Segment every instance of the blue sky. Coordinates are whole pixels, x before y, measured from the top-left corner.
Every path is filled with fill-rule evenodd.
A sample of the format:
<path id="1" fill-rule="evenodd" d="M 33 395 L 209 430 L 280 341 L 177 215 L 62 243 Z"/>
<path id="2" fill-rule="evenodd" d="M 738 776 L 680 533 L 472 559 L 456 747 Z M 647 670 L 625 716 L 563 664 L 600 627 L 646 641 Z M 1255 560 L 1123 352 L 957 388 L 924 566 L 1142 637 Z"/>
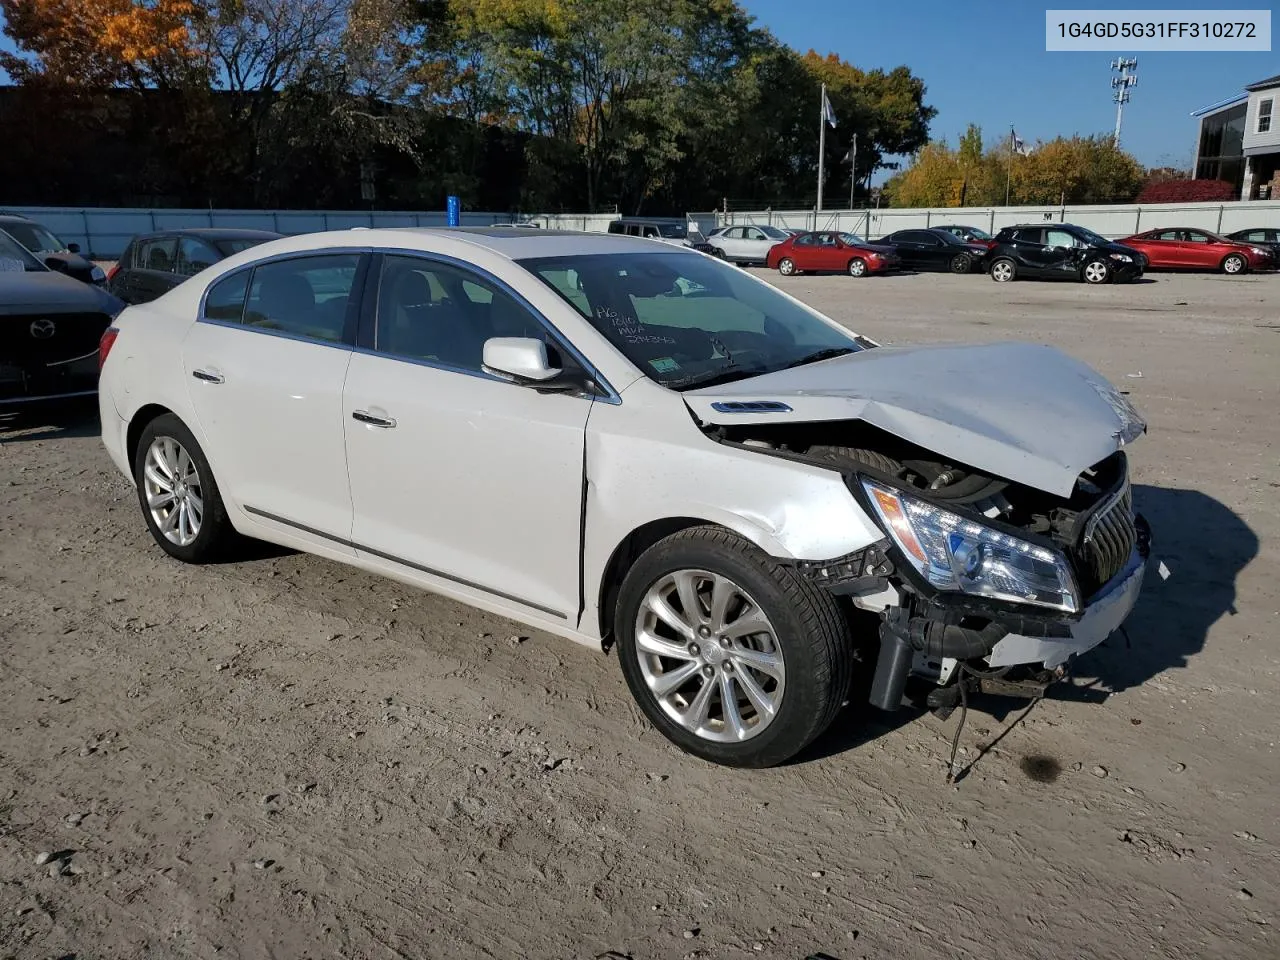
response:
<path id="1" fill-rule="evenodd" d="M 928 84 L 926 102 L 938 109 L 930 134 L 954 142 L 970 121 L 980 125 L 988 142 L 1006 135 L 1011 123 L 1027 143 L 1062 135 L 1108 132 L 1114 128 L 1115 108 L 1111 98 L 1109 62 L 1120 53 L 1046 53 L 1043 16 L 1046 8 L 1203 9 L 1224 6 L 1212 0 L 1108 3 L 1103 0 L 1042 3 L 1011 0 L 740 0 L 744 7 L 781 40 L 801 51 L 833 52 L 861 68 L 908 66 Z M 1240 92 L 1245 84 L 1280 72 L 1280 55 L 1273 53 L 1223 53 L 1145 52 L 1138 55 L 1139 82 L 1125 111 L 1122 144 L 1148 166 L 1190 165 L 1197 127 L 1189 112 Z M 1267 8 L 1271 0 L 1240 0 L 1234 8 Z M 0 37 L 0 47 L 11 48 L 6 38 Z"/>
<path id="2" fill-rule="evenodd" d="M 740 0 L 743 6 L 782 41 L 801 51 L 834 52 L 860 68 L 907 66 L 928 85 L 926 102 L 939 110 L 930 130 L 933 138 L 955 142 L 970 121 L 981 126 L 986 142 L 1006 136 L 1011 123 L 1024 141 L 1113 131 L 1116 120 L 1108 64 L 1126 51 L 1081 53 L 1045 52 L 1045 9 L 1268 9 L 1270 0 L 1224 4 L 1213 0 L 1109 3 L 1104 0 L 1040 3 L 1017 0 Z M 1121 144 L 1147 166 L 1190 166 L 1198 125 L 1189 112 L 1239 93 L 1245 84 L 1280 73 L 1280 56 L 1276 52 L 1270 52 L 1224 53 L 1144 52 L 1137 54 L 1139 80 L 1125 109 Z"/>

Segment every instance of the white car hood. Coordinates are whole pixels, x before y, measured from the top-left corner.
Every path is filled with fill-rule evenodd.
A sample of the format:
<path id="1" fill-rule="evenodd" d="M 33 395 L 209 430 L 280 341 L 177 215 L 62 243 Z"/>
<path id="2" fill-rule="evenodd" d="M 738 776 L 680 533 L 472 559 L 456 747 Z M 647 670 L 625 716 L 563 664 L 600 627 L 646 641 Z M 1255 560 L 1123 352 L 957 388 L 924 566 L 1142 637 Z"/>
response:
<path id="1" fill-rule="evenodd" d="M 697 418 L 710 424 L 736 424 L 860 420 L 959 463 L 1064 497 L 1071 495 L 1077 476 L 1146 430 L 1140 415 L 1119 391 L 1088 366 L 1051 347 L 1017 342 L 980 345 L 871 348 L 857 353 L 718 386 L 688 391 L 682 395 Z M 744 402 L 772 404 L 774 409 L 753 408 Z"/>

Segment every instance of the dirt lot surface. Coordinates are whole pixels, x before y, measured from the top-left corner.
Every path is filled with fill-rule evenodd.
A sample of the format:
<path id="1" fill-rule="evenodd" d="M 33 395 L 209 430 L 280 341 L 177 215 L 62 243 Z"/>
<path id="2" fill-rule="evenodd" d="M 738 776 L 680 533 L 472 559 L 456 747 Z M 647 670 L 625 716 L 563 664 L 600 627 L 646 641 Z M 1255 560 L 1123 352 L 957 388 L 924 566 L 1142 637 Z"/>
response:
<path id="1" fill-rule="evenodd" d="M 67 414 L 11 426 L 0 441 L 0 958 L 274 957 L 389 958 L 803 957 L 819 950 L 837 958 L 1272 958 L 1280 956 L 1280 832 L 1277 620 L 1280 612 L 1280 277 L 1165 277 L 1126 287 L 991 282 L 983 277 L 909 276 L 879 279 L 794 277 L 783 287 L 882 342 L 1015 339 L 1054 343 L 1100 368 L 1149 416 L 1151 434 L 1133 447 L 1137 503 L 1152 522 L 1167 581 L 1152 572 L 1128 631 L 1082 661 L 1077 679 L 1019 719 L 1021 703 L 983 698 L 963 734 L 968 775 L 947 787 L 945 761 L 956 719 L 850 710 L 800 762 L 764 773 L 724 770 L 681 755 L 640 719 L 613 659 L 323 560 L 275 551 L 211 569 L 179 566 L 150 542 L 129 485 L 110 468 L 91 416 Z"/>

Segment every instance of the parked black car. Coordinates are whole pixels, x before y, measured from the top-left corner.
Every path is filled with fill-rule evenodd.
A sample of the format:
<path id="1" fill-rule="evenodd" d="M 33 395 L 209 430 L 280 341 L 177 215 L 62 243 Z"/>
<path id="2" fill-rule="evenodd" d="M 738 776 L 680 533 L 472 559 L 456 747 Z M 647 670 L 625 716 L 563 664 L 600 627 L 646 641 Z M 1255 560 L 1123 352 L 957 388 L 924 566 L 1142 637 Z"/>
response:
<path id="1" fill-rule="evenodd" d="M 227 257 L 262 243 L 281 238 L 281 234 L 267 231 L 225 228 L 186 228 L 135 236 L 129 243 L 108 275 L 108 290 L 128 304 L 146 303 L 157 298 L 195 274 Z"/>
<path id="2" fill-rule="evenodd" d="M 1091 284 L 1131 281 L 1141 276 L 1147 264 L 1147 258 L 1137 250 L 1108 240 L 1086 228 L 1071 224 L 1054 223 L 1010 226 L 1000 230 L 991 249 L 987 269 L 995 282 L 1006 282 L 1019 278 L 1031 278 L 1076 280 Z"/>
<path id="3" fill-rule="evenodd" d="M 1273 256 L 1273 262 L 1280 264 L 1280 229 L 1268 228 L 1254 228 L 1235 231 L 1226 235 L 1228 239 L 1269 249 Z"/>
<path id="4" fill-rule="evenodd" d="M 6 234 L 38 258 L 48 267 L 82 282 L 101 286 L 106 284 L 106 274 L 101 268 L 80 254 L 79 246 L 74 243 L 66 244 L 48 229 L 36 221 L 20 214 L 0 212 L 0 231 Z"/>
<path id="5" fill-rule="evenodd" d="M 985 244 L 965 242 L 944 229 L 908 229 L 895 232 L 875 242 L 880 245 L 894 248 L 904 268 L 918 270 L 947 270 L 959 274 L 969 273 L 976 269 L 984 269 L 988 250 Z"/>
<path id="6" fill-rule="evenodd" d="M 6 233 L 0 231 L 0 411 L 12 412 L 42 401 L 54 401 L 95 395 L 97 388 L 98 354 L 100 339 L 124 304 L 101 288 L 80 282 L 51 268 Z"/>

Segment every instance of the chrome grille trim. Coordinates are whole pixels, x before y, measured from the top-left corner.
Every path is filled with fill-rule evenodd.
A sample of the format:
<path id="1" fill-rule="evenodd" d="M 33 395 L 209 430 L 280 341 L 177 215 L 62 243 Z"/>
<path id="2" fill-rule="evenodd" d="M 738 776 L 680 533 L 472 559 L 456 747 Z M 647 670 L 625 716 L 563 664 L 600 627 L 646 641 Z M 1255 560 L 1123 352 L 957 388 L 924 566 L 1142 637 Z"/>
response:
<path id="1" fill-rule="evenodd" d="M 1091 595 L 1124 569 L 1137 542 L 1137 532 L 1132 503 L 1132 490 L 1127 480 L 1122 489 L 1096 511 L 1087 521 L 1077 554 L 1077 561 L 1086 595 Z"/>

